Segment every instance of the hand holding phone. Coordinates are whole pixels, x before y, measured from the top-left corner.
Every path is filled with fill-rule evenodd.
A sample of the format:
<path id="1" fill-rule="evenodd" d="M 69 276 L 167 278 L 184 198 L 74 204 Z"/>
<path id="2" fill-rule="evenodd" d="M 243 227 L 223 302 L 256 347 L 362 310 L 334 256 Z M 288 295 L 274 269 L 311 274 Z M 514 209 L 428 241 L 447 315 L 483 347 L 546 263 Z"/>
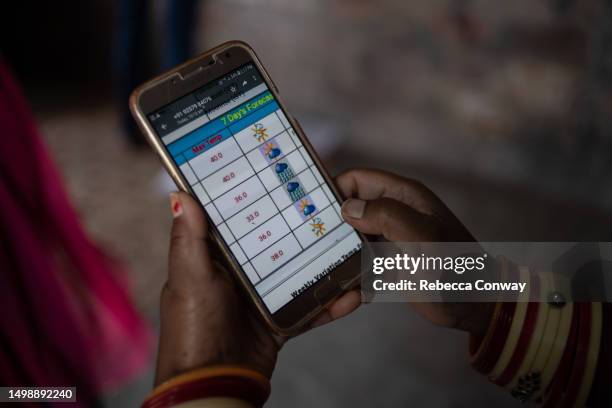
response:
<path id="1" fill-rule="evenodd" d="M 162 291 L 160 340 L 155 385 L 159 384 L 180 373 L 201 367 L 223 364 L 249 366 L 270 377 L 276 361 L 277 352 L 285 339 L 271 334 L 264 322 L 248 304 L 248 299 L 242 297 L 222 266 L 212 260 L 208 241 L 210 228 L 197 202 L 186 193 L 172 193 L 171 206 L 174 219 L 172 227 L 168 279 Z M 360 293 L 355 290 L 348 292 L 333 303 L 312 323 L 311 328 L 345 316 L 360 305 Z"/>
<path id="2" fill-rule="evenodd" d="M 195 197 L 205 212 L 212 229 L 211 235 L 239 281 L 270 326 L 279 334 L 296 333 L 306 326 L 335 299 L 358 284 L 360 273 L 360 251 L 365 239 L 341 218 L 340 198 L 333 184 L 299 126 L 287 112 L 274 85 L 252 49 L 243 43 L 230 41 L 144 84 L 133 93 L 130 106 L 136 120 L 180 189 Z"/>

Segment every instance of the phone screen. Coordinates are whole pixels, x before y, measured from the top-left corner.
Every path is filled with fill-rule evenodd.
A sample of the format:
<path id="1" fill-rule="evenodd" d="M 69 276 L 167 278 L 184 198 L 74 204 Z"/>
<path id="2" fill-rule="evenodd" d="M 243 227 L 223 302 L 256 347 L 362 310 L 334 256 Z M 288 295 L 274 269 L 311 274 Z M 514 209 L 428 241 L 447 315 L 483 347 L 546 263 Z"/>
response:
<path id="1" fill-rule="evenodd" d="M 276 312 L 342 263 L 361 248 L 361 239 L 351 226 L 343 222 L 337 200 L 260 74 L 255 64 L 248 63 L 156 111 L 147 113 L 148 119 L 239 264 L 271 313 Z"/>

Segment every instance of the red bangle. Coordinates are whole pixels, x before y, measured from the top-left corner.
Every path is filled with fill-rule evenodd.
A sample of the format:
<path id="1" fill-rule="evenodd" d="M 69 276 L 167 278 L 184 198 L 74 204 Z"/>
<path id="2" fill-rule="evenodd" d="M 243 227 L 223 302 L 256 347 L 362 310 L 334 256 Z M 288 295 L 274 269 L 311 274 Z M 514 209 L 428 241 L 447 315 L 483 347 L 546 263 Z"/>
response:
<path id="1" fill-rule="evenodd" d="M 516 303 L 512 302 L 506 302 L 508 303 L 503 303 L 496 327 L 490 342 L 487 348 L 483 353 L 478 360 L 473 363 L 473 367 L 483 375 L 488 375 L 493 368 L 502 350 L 508 335 L 513 319 L 514 314 L 516 307 Z"/>
<path id="2" fill-rule="evenodd" d="M 184 402 L 205 398 L 216 397 L 223 397 L 239 399 L 250 403 L 256 407 L 262 407 L 269 395 L 269 390 L 264 390 L 259 383 L 248 378 L 237 376 L 218 376 L 220 377 L 205 378 L 177 385 L 152 398 L 147 400 L 143 403 L 141 408 L 164 408 L 174 406 Z"/>
<path id="3" fill-rule="evenodd" d="M 493 369 L 502 351 L 508 336 L 513 320 L 516 308 L 516 302 L 505 302 L 502 305 L 500 314 L 493 334 L 489 343 L 477 359 L 472 364 L 473 368 L 484 375 L 488 375 Z M 509 282 L 513 282 L 518 281 L 519 273 L 516 265 L 511 262 L 508 273 L 509 277 Z"/>
<path id="4" fill-rule="evenodd" d="M 512 380 L 519 369 L 528 350 L 537 321 L 538 310 L 540 306 L 538 302 L 529 302 L 527 309 L 524 323 L 517 343 L 509 363 L 499 377 L 495 379 L 491 379 L 496 385 L 504 386 Z M 531 278 L 532 286 L 531 293 L 539 293 L 539 278 L 533 273 Z"/>

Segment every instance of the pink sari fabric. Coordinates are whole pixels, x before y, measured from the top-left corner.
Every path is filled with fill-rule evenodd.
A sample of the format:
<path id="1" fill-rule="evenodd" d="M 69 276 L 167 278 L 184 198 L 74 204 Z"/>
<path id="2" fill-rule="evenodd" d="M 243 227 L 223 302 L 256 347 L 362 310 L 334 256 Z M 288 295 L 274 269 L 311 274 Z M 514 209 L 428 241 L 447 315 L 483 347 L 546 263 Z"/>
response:
<path id="1" fill-rule="evenodd" d="M 121 385 L 143 371 L 150 363 L 152 339 L 150 328 L 137 313 L 117 275 L 121 270 L 95 246 L 84 231 L 62 185 L 61 179 L 40 139 L 25 101 L 7 69 L 0 60 L 0 340 L 0 384 L 7 386 L 14 385 L 63 386 L 76 385 L 80 406 L 95 406 L 98 394 Z"/>

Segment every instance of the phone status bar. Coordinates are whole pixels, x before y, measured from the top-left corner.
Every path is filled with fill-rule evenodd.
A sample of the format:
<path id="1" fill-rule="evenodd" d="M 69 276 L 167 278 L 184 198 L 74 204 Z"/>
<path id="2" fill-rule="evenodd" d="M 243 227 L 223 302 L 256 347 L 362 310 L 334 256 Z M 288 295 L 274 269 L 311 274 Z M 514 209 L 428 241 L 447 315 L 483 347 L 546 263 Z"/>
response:
<path id="1" fill-rule="evenodd" d="M 162 137 L 187 124 L 230 102 L 263 83 L 263 79 L 253 63 L 247 63 L 222 77 L 214 80 L 158 110 L 148 115 L 148 119 L 160 137 Z"/>

